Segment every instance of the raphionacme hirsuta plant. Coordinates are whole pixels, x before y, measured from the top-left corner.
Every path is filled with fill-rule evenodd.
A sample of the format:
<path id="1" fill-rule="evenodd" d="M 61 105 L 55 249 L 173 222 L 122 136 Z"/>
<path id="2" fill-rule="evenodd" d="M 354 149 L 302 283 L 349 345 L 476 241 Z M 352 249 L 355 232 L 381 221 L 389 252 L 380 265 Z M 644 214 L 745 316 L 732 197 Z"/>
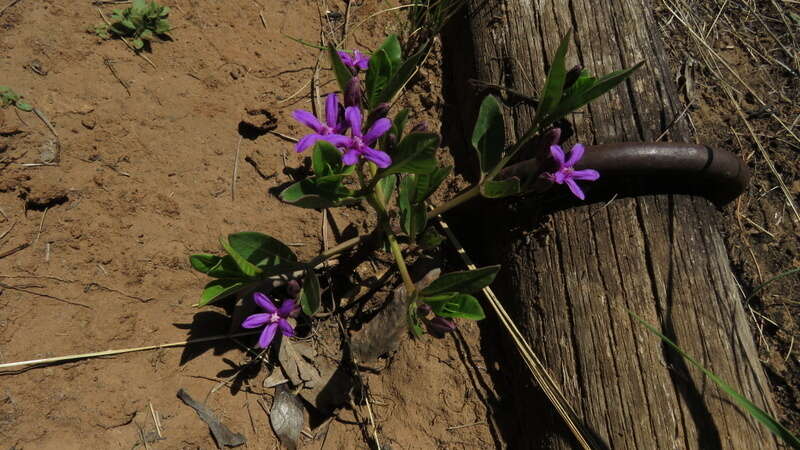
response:
<path id="1" fill-rule="evenodd" d="M 576 145 L 566 157 L 552 125 L 622 82 L 640 65 L 595 79 L 585 69 L 567 70 L 566 55 L 571 35 L 566 36 L 557 50 L 541 93 L 532 127 L 519 139 L 509 144 L 506 139 L 501 103 L 491 95 L 482 100 L 470 142 L 478 155 L 481 177 L 476 183 L 439 206 L 429 200 L 453 168 L 440 166 L 437 157 L 441 139 L 422 125 L 407 130 L 411 112 L 406 109 L 396 110 L 396 100 L 429 53 L 427 46 L 413 55 L 403 55 L 398 39 L 393 35 L 371 53 L 347 52 L 328 47 L 328 56 L 340 91 L 326 94 L 324 118 L 303 110 L 293 111 L 294 119 L 311 130 L 296 143 L 296 152 L 310 152 L 312 175 L 283 189 L 279 198 L 297 207 L 318 209 L 335 208 L 358 203 L 366 204 L 377 219 L 375 232 L 345 241 L 304 262 L 286 245 L 271 236 L 256 232 L 233 233 L 221 242 L 227 254 L 220 256 L 205 254 L 191 256 L 192 267 L 214 278 L 204 289 L 199 305 L 204 306 L 229 296 L 247 297 L 255 292 L 268 292 L 290 280 L 302 279 L 302 288 L 296 298 L 304 314 L 312 317 L 320 307 L 320 285 L 316 272 L 318 265 L 363 243 L 379 241 L 389 250 L 405 287 L 409 327 L 416 336 L 428 331 L 438 335 L 454 330 L 457 319 L 479 320 L 485 317 L 480 303 L 472 294 L 493 282 L 500 266 L 492 266 L 444 274 L 423 288 L 417 288 L 406 265 L 407 250 L 423 251 L 439 235 L 428 220 L 479 196 L 492 199 L 523 195 L 544 185 L 556 188 L 563 183 L 581 200 L 586 196 L 576 181 L 587 183 L 601 177 L 595 170 L 574 170 L 574 165 L 583 155 L 583 145 Z M 543 142 L 555 137 L 552 147 L 546 144 L 536 157 L 545 160 L 552 171 L 524 179 L 518 176 L 501 178 L 501 171 L 532 141 Z M 259 344 L 266 346 L 278 331 L 288 336 L 293 333 L 285 322 L 293 300 L 287 300 L 279 307 L 264 300 L 259 293 L 255 300 L 266 312 L 246 320 L 244 326 L 267 325 Z"/>

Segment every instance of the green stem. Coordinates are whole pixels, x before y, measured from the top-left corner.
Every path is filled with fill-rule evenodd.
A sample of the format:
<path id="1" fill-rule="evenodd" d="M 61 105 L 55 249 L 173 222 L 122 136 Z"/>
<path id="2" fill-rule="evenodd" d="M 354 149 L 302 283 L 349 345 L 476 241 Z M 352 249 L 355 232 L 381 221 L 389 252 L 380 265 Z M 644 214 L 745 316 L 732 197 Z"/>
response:
<path id="1" fill-rule="evenodd" d="M 480 195 L 480 185 L 474 185 L 474 186 L 465 191 L 443 204 L 428 212 L 427 217 L 432 218 L 442 214 Z"/>
<path id="2" fill-rule="evenodd" d="M 368 195 L 368 200 L 371 206 L 376 210 L 379 220 L 379 225 L 383 230 L 390 245 L 391 252 L 394 258 L 401 276 L 406 287 L 407 294 L 410 298 L 415 290 L 415 286 L 411 278 L 406 265 L 398 242 L 390 226 L 388 214 L 386 208 L 381 199 L 382 195 L 380 186 L 376 186 L 374 191 Z"/>

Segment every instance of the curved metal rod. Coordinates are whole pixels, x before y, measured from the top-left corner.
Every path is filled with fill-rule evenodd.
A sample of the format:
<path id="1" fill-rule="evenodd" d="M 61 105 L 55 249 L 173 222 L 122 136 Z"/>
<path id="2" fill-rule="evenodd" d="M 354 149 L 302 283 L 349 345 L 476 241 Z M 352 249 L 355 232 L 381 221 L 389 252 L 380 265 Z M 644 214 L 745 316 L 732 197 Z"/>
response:
<path id="1" fill-rule="evenodd" d="M 737 156 L 725 150 L 715 149 L 707 146 L 682 143 L 662 143 L 628 142 L 587 146 L 583 158 L 575 166 L 577 170 L 590 168 L 601 172 L 601 180 L 625 176 L 659 176 L 664 178 L 673 177 L 676 185 L 685 188 L 688 180 L 703 182 L 704 194 L 716 201 L 724 203 L 733 199 L 743 192 L 747 185 L 750 173 L 744 162 Z M 540 157 L 521 162 L 510 166 L 501 171 L 500 178 L 507 178 L 516 176 L 523 180 L 532 176 L 537 176 L 551 168 L 552 161 Z"/>

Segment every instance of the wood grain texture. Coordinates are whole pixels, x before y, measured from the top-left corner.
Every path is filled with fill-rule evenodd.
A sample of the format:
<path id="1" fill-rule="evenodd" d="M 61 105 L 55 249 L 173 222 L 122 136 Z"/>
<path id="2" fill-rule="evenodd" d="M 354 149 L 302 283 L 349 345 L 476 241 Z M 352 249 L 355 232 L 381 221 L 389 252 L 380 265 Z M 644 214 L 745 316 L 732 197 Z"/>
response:
<path id="1" fill-rule="evenodd" d="M 498 223 L 509 223 L 511 233 L 500 233 L 483 251 L 505 267 L 494 286 L 581 416 L 600 442 L 613 449 L 700 448 L 776 448 L 777 444 L 769 431 L 732 403 L 726 395 L 631 318 L 628 309 L 660 329 L 696 359 L 773 416 L 775 410 L 721 235 L 717 210 L 704 198 L 681 195 L 630 195 L 611 202 L 547 208 L 543 216 L 517 205 L 501 219 L 494 218 L 482 229 L 495 232 Z M 476 76 L 481 80 L 534 95 L 543 84 L 544 71 L 562 36 L 573 28 L 575 44 L 570 51 L 568 67 L 579 63 L 597 75 L 621 69 L 644 59 L 646 65 L 628 82 L 572 117 L 578 140 L 585 143 L 655 140 L 681 111 L 648 0 L 468 0 Z M 572 448 L 573 442 L 555 418 L 541 419 L 548 406 L 530 408 L 529 397 L 519 396 L 525 404 L 521 418 L 526 434 L 511 447 Z M 530 124 L 535 108 L 522 104 L 506 110 L 509 132 L 520 137 Z M 691 142 L 687 124 L 681 119 L 671 127 L 668 140 Z M 646 180 L 628 180 L 619 188 L 645 192 Z"/>

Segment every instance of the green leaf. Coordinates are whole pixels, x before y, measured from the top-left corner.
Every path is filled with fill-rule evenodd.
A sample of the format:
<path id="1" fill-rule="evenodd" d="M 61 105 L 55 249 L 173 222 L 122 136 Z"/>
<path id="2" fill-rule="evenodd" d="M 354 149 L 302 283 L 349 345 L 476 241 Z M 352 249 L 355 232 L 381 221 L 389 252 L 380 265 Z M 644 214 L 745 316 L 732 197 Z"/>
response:
<path id="1" fill-rule="evenodd" d="M 391 69 L 390 73 L 394 73 L 395 69 L 399 68 L 402 61 L 402 51 L 400 43 L 396 35 L 389 35 L 376 52 L 381 50 L 385 52 Z"/>
<path id="2" fill-rule="evenodd" d="M 281 191 L 280 198 L 284 201 L 299 207 L 313 209 L 321 209 L 333 207 L 360 201 L 358 197 L 353 197 L 353 192 L 346 188 L 340 185 L 341 176 L 333 176 L 326 179 L 313 177 L 302 180 Z"/>
<path id="3" fill-rule="evenodd" d="M 189 257 L 191 266 L 196 270 L 202 273 L 206 274 L 216 265 L 220 262 L 222 258 L 218 256 L 209 254 L 196 254 Z"/>
<path id="4" fill-rule="evenodd" d="M 396 114 L 392 122 L 392 126 L 391 130 L 389 134 L 394 134 L 398 140 L 402 139 L 402 135 L 407 122 L 408 116 L 410 111 L 408 109 L 404 109 Z"/>
<path id="5" fill-rule="evenodd" d="M 588 90 L 581 92 L 576 92 L 568 97 L 564 98 L 542 123 L 552 123 L 560 119 L 570 113 L 589 103 L 617 86 L 630 76 L 636 70 L 644 64 L 643 61 L 630 68 L 611 73 L 597 80 Z"/>
<path id="6" fill-rule="evenodd" d="M 313 315 L 319 308 L 321 303 L 320 286 L 319 281 L 313 267 L 309 266 L 306 266 L 306 271 L 301 292 L 299 296 L 302 309 L 305 314 L 309 316 Z"/>
<path id="7" fill-rule="evenodd" d="M 436 134 L 422 133 L 412 133 L 405 137 L 399 144 L 395 155 L 392 156 L 393 164 L 389 167 L 381 171 L 377 176 L 382 177 L 395 173 L 429 173 L 435 169 L 436 165 L 435 153 L 439 142 L 439 138 Z"/>
<path id="8" fill-rule="evenodd" d="M 719 377 L 696 361 L 674 342 L 661 333 L 654 327 L 629 310 L 628 312 L 633 318 L 649 330 L 648 331 L 657 336 L 676 351 L 693 366 L 700 370 L 713 381 L 716 385 L 733 399 L 737 405 L 744 409 L 751 415 L 769 429 L 773 434 L 781 439 L 793 448 L 800 449 L 800 440 L 776 420 L 734 389 Z"/>
<path id="9" fill-rule="evenodd" d="M 132 40 L 132 44 L 135 49 L 138 50 L 142 49 L 144 46 L 144 41 L 141 39 L 137 39 L 139 38 Z"/>
<path id="10" fill-rule="evenodd" d="M 501 107 L 499 102 L 493 95 L 489 95 L 484 98 L 481 104 L 478 117 L 473 132 L 471 141 L 473 146 L 478 153 L 481 172 L 484 175 L 491 171 L 501 160 L 505 146 L 505 130 Z"/>
<path id="11" fill-rule="evenodd" d="M 19 109 L 26 112 L 29 112 L 33 110 L 33 107 L 29 104 L 25 102 L 21 101 L 17 100 L 19 101 L 16 101 L 15 106 Z"/>
<path id="12" fill-rule="evenodd" d="M 119 22 L 113 24 L 112 26 L 114 26 L 119 25 L 123 30 L 132 31 L 136 30 L 136 26 L 132 20 L 128 19 L 124 19 Z"/>
<path id="13" fill-rule="evenodd" d="M 206 285 L 202 293 L 201 298 L 197 305 L 198 306 L 204 306 L 220 299 L 234 294 L 248 287 L 246 283 L 240 280 L 234 279 L 218 279 L 210 282 Z"/>
<path id="14" fill-rule="evenodd" d="M 412 333 L 415 337 L 419 337 L 423 335 L 424 332 L 420 324 L 417 308 L 418 308 L 416 302 L 411 301 L 413 302 L 409 302 L 408 309 L 407 320 Z"/>
<path id="15" fill-rule="evenodd" d="M 520 179 L 516 177 L 503 180 L 490 180 L 481 184 L 480 189 L 483 196 L 487 198 L 501 198 L 519 194 L 521 191 Z"/>
<path id="16" fill-rule="evenodd" d="M 144 40 L 151 40 L 155 37 L 153 32 L 149 29 L 145 29 L 140 35 L 140 38 Z"/>
<path id="17" fill-rule="evenodd" d="M 576 93 L 584 92 L 593 87 L 597 80 L 597 79 L 590 74 L 588 70 L 584 69 L 581 72 L 576 81 L 564 92 L 564 96 L 568 97 Z"/>
<path id="18" fill-rule="evenodd" d="M 256 232 L 241 232 L 228 235 L 228 241 L 231 247 L 241 256 L 254 265 L 260 268 L 267 266 L 272 266 L 280 264 L 284 262 L 296 262 L 297 258 L 293 251 L 287 246 L 280 241 L 268 235 Z"/>
<path id="19" fill-rule="evenodd" d="M 220 242 L 222 246 L 232 258 L 243 275 L 248 278 L 255 278 L 262 274 L 263 270 L 258 267 L 244 256 L 238 253 L 238 252 L 229 242 L 221 238 Z"/>
<path id="20" fill-rule="evenodd" d="M 454 272 L 446 274 L 435 280 L 427 287 L 421 291 L 421 295 L 426 296 L 430 296 L 446 292 L 458 291 L 467 293 L 479 290 L 491 284 L 500 268 L 500 265 L 492 265 L 473 270 Z"/>
<path id="21" fill-rule="evenodd" d="M 159 16 L 162 17 L 167 17 L 169 14 L 171 10 L 170 7 L 166 6 L 163 6 L 161 9 Z"/>
<path id="22" fill-rule="evenodd" d="M 485 318 L 485 314 L 477 299 L 471 295 L 458 293 L 453 293 L 453 295 L 441 302 L 435 298 L 422 297 L 421 300 L 428 304 L 436 315 L 447 318 L 463 318 L 471 320 L 481 320 Z"/>
<path id="23" fill-rule="evenodd" d="M 380 189 L 382 195 L 380 199 L 385 206 L 388 206 L 394 192 L 396 185 L 397 179 L 397 175 L 390 175 L 379 180 L 377 184 Z"/>
<path id="24" fill-rule="evenodd" d="M 337 148 L 327 141 L 319 140 L 315 144 L 312 153 L 312 167 L 315 174 L 320 177 L 338 174 L 342 171 L 342 154 Z"/>
<path id="25" fill-rule="evenodd" d="M 411 238 L 412 242 L 415 241 L 416 235 L 420 233 L 425 227 L 427 220 L 426 209 L 424 203 L 412 203 L 411 200 L 415 197 L 416 187 L 416 177 L 413 175 L 408 175 L 403 178 L 400 184 L 398 199 L 400 214 L 400 221 L 401 227 L 406 234 Z"/>
<path id="26" fill-rule="evenodd" d="M 380 103 L 380 95 L 385 88 L 391 76 L 391 65 L 389 58 L 384 50 L 378 49 L 370 58 L 365 82 L 367 103 L 368 109 L 372 109 Z"/>
<path id="27" fill-rule="evenodd" d="M 450 173 L 453 168 L 449 166 L 447 167 L 436 167 L 432 172 L 428 173 L 418 174 L 416 177 L 416 190 L 414 199 L 412 201 L 415 203 L 422 203 L 435 192 L 444 180 Z"/>
<path id="28" fill-rule="evenodd" d="M 439 246 L 445 239 L 436 229 L 429 225 L 425 230 L 418 238 L 418 245 L 424 249 L 429 250 L 433 249 Z"/>
<path id="29" fill-rule="evenodd" d="M 393 75 L 388 83 L 381 93 L 380 97 L 377 99 L 376 104 L 387 102 L 392 103 L 397 95 L 404 87 L 417 71 L 419 66 L 427 55 L 428 51 L 427 45 L 418 52 L 407 59 L 403 63 Z"/>
<path id="30" fill-rule="evenodd" d="M 536 113 L 534 123 L 541 124 L 543 119 L 550 114 L 561 101 L 567 73 L 566 62 L 566 55 L 571 38 L 571 29 L 563 38 L 553 58 L 549 72 L 547 76 Z"/>
<path id="31" fill-rule="evenodd" d="M 345 91 L 348 83 L 353 76 L 353 73 L 345 66 L 333 45 L 329 45 L 328 50 L 329 58 L 331 62 L 333 70 L 341 91 Z"/>
<path id="32" fill-rule="evenodd" d="M 154 32 L 157 34 L 164 34 L 168 33 L 171 29 L 171 26 L 167 20 L 161 19 L 156 22 L 156 24 L 154 28 Z"/>
<path id="33" fill-rule="evenodd" d="M 147 10 L 147 4 L 146 0 L 133 0 L 132 4 L 130 9 L 132 14 L 136 14 L 140 15 L 145 13 Z"/>

